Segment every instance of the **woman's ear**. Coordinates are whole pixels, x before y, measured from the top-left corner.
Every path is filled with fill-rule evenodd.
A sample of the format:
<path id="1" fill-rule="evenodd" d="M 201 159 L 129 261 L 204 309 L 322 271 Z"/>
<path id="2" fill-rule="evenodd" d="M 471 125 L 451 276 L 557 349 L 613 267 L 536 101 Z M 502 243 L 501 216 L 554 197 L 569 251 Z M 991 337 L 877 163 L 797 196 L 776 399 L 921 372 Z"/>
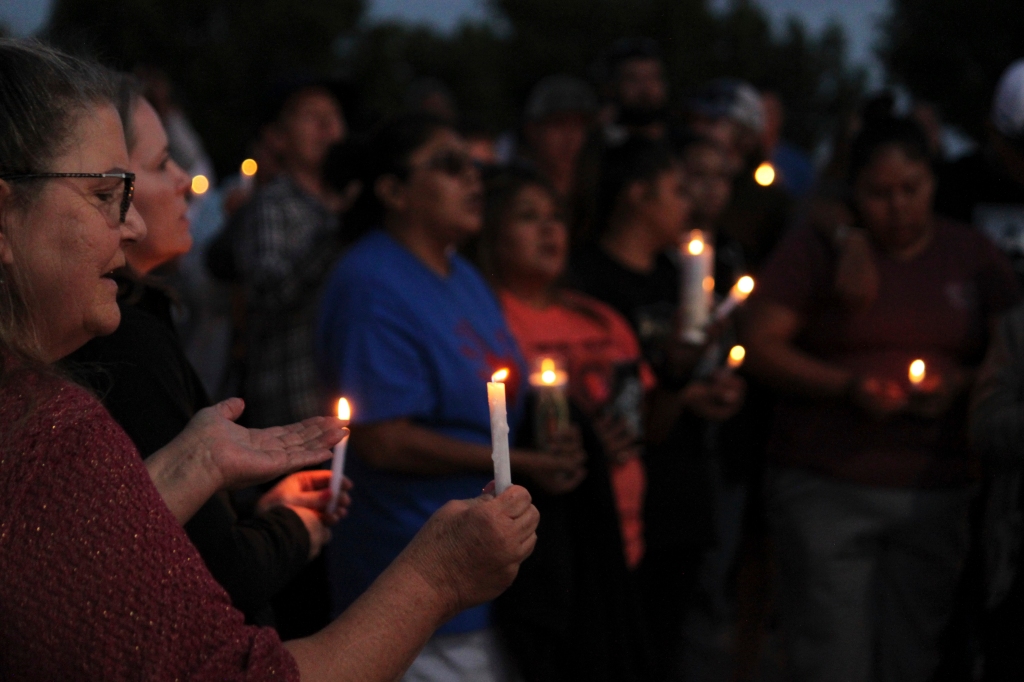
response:
<path id="1" fill-rule="evenodd" d="M 407 195 L 405 189 L 405 185 L 394 174 L 386 174 L 379 177 L 375 182 L 374 187 L 374 191 L 377 197 L 387 210 L 400 212 L 405 209 L 407 202 Z"/>
<path id="2" fill-rule="evenodd" d="M 14 211 L 13 203 L 13 191 L 11 185 L 7 182 L 0 179 L 0 263 L 7 265 L 13 264 L 14 256 L 10 238 L 8 225 L 10 224 Z"/>

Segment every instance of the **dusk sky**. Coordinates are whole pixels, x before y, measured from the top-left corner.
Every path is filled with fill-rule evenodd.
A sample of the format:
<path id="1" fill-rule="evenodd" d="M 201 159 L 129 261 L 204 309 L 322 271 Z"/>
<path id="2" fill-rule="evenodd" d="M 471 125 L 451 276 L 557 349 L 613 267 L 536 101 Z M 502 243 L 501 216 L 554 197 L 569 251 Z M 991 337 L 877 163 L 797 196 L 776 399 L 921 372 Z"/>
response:
<path id="1" fill-rule="evenodd" d="M 790 15 L 799 16 L 814 34 L 832 20 L 844 26 L 850 42 L 851 58 L 856 62 L 872 66 L 877 78 L 879 67 L 872 54 L 878 22 L 888 9 L 888 0 L 832 0 L 825 2 L 818 0 L 757 0 L 767 11 L 778 26 Z M 486 17 L 486 2 L 482 0 L 371 0 L 369 15 L 371 19 L 400 18 L 408 21 L 428 23 L 448 31 L 464 19 L 482 19 Z M 0 21 L 5 23 L 18 35 L 30 35 L 43 24 L 49 11 L 50 0 L 0 0 Z M 710 0 L 715 7 L 727 6 L 729 0 Z"/>

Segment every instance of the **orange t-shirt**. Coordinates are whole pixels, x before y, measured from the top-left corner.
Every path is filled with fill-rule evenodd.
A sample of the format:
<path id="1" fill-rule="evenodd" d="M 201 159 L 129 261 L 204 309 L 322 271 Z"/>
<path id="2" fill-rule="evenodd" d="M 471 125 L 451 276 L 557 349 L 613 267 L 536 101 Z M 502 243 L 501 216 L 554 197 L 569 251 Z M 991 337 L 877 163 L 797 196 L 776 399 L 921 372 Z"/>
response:
<path id="1" fill-rule="evenodd" d="M 569 376 L 568 392 L 572 400 L 589 415 L 596 416 L 614 401 L 618 413 L 638 430 L 641 425 L 642 394 L 655 386 L 655 376 L 643 361 L 637 340 L 627 321 L 616 311 L 597 300 L 576 292 L 563 291 L 564 303 L 536 309 L 503 290 L 499 296 L 509 326 L 529 364 L 542 357 L 556 357 L 562 361 Z M 623 464 L 609 463 L 627 565 L 632 569 L 638 565 L 644 553 L 642 509 L 646 483 L 644 464 L 640 459 L 633 459 Z M 629 381 L 640 384 L 631 389 Z"/>

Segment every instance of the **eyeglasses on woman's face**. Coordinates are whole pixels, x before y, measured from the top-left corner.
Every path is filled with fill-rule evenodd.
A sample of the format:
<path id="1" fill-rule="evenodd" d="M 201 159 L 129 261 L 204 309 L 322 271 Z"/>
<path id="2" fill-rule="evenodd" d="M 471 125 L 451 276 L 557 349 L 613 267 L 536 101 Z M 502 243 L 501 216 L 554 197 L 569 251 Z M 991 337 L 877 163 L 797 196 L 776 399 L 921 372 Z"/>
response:
<path id="1" fill-rule="evenodd" d="M 105 206 L 116 207 L 110 209 L 109 218 L 114 219 L 116 209 L 116 215 L 120 224 L 124 224 L 133 199 L 134 193 L 135 174 L 131 172 L 115 172 L 113 173 L 43 173 L 21 174 L 0 174 L 0 179 L 13 182 L 43 179 L 68 178 L 93 178 L 97 179 L 114 178 L 123 180 L 123 187 L 120 199 L 120 204 L 116 203 L 116 197 L 112 195 L 108 198 L 100 196 Z"/>

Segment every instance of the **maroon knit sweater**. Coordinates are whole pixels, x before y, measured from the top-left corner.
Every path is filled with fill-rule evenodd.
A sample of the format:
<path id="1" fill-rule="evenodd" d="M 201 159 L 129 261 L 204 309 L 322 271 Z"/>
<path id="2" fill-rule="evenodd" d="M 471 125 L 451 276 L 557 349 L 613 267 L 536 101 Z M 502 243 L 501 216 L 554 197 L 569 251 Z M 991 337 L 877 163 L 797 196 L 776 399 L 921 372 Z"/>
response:
<path id="1" fill-rule="evenodd" d="M 297 666 L 272 629 L 246 626 L 224 590 L 211 577 L 194 547 L 161 499 L 130 440 L 99 403 L 81 388 L 25 370 L 7 377 L 0 391 L 0 680 L 299 680 Z"/>

